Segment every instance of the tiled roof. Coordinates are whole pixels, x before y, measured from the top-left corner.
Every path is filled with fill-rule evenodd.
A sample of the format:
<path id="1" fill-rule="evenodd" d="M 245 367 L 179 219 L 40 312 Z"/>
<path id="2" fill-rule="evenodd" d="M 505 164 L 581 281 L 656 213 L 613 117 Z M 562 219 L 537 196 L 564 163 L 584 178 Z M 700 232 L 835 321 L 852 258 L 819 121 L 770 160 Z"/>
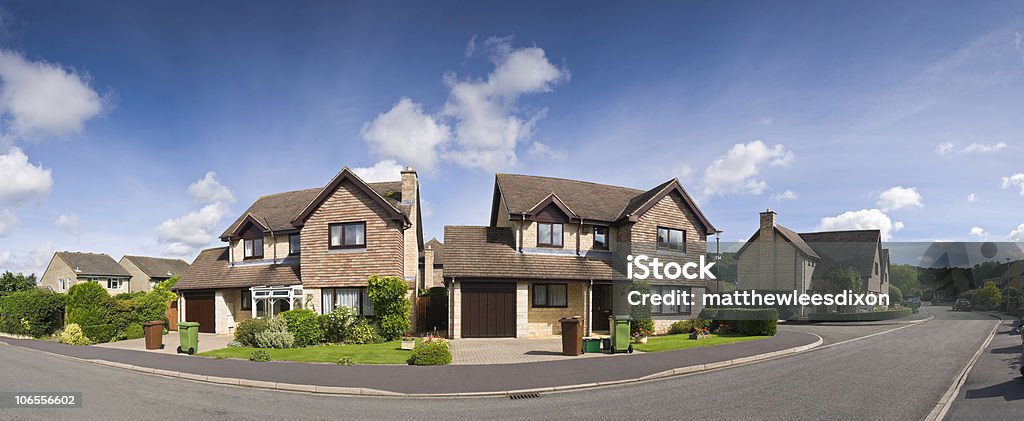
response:
<path id="1" fill-rule="evenodd" d="M 880 242 L 880 230 L 851 230 L 849 231 L 814 232 L 799 234 L 802 239 L 813 248 L 822 259 L 815 269 L 815 274 L 827 275 L 833 268 L 844 266 L 851 267 L 858 271 L 864 276 L 870 276 L 874 270 L 875 254 Z"/>
<path id="2" fill-rule="evenodd" d="M 99 253 L 57 252 L 56 255 L 64 261 L 73 270 L 80 276 L 88 275 L 109 276 L 120 276 L 129 277 L 131 276 L 120 264 L 107 254 Z"/>
<path id="3" fill-rule="evenodd" d="M 236 231 L 249 214 L 262 226 L 269 224 L 266 228 L 275 231 L 293 231 L 299 229 L 291 223 L 298 214 L 318 196 L 323 187 L 268 195 L 259 198 L 228 227 L 221 236 L 222 240 L 226 240 L 227 236 Z M 386 182 L 368 183 L 369 187 L 386 199 L 391 204 L 405 214 L 409 214 L 409 206 L 401 204 L 401 196 L 402 186 L 401 181 L 390 181 Z"/>
<path id="4" fill-rule="evenodd" d="M 445 244 L 444 277 L 469 278 L 580 280 L 612 280 L 625 278 L 615 271 L 611 261 L 601 260 L 572 255 L 567 256 L 519 253 L 514 249 L 514 234 L 511 228 L 468 226 L 445 226 Z"/>
<path id="5" fill-rule="evenodd" d="M 434 264 L 444 264 L 445 245 L 441 242 L 436 239 L 437 238 L 433 238 L 425 244 L 425 248 L 433 250 L 434 254 Z"/>
<path id="6" fill-rule="evenodd" d="M 188 263 L 180 259 L 174 259 L 158 258 L 142 256 L 130 256 L 126 255 L 122 259 L 130 261 L 144 273 L 151 278 L 168 278 L 177 275 L 183 274 L 189 267 Z"/>
<path id="7" fill-rule="evenodd" d="M 788 240 L 803 253 L 811 257 L 819 259 L 822 258 L 817 253 L 801 236 L 801 235 L 781 225 L 775 225 L 776 230 Z"/>
<path id="8" fill-rule="evenodd" d="M 229 262 L 228 247 L 220 247 L 202 251 L 173 288 L 179 290 L 211 289 L 222 288 L 235 288 L 268 285 L 292 285 L 301 284 L 300 271 L 298 265 L 275 264 L 251 264 L 241 263 L 232 267 Z"/>

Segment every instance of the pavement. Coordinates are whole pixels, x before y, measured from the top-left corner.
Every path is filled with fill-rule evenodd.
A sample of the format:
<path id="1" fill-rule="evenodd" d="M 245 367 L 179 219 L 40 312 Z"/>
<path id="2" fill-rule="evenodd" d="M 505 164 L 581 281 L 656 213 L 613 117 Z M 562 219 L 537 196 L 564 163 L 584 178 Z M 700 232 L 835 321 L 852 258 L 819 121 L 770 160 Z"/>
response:
<path id="1" fill-rule="evenodd" d="M 177 348 L 179 344 L 179 337 L 178 332 L 170 332 L 162 337 L 164 348 L 156 350 L 147 350 L 145 344 L 145 338 L 119 341 L 93 345 L 97 347 L 116 349 L 130 350 L 177 355 Z M 226 347 L 228 343 L 234 339 L 232 335 L 222 335 L 206 333 L 199 333 L 199 343 L 202 351 L 218 349 Z"/>
<path id="2" fill-rule="evenodd" d="M 161 419 L 211 419 L 246 420 L 285 416 L 302 420 L 351 419 L 394 419 L 425 420 L 469 418 L 485 420 L 528 419 L 657 419 L 680 418 L 782 420 L 861 419 L 919 420 L 925 418 L 987 337 L 996 321 L 967 314 L 948 314 L 943 311 L 933 320 L 916 325 L 894 326 L 892 330 L 820 347 L 794 356 L 681 376 L 566 392 L 544 393 L 530 399 L 487 397 L 470 399 L 388 398 L 286 392 L 194 382 L 183 379 L 153 376 L 61 358 L 19 347 L 0 347 L 0 366 L 4 367 L 4 375 L 19 381 L 0 383 L 0 391 L 83 391 L 83 409 L 0 409 L 0 419 L 73 419 L 80 420 Z M 586 362 L 625 361 L 635 358 L 592 358 Z M 178 358 L 188 361 L 202 358 Z"/>
<path id="3" fill-rule="evenodd" d="M 207 379 L 242 379 L 259 383 L 261 387 L 299 385 L 308 386 L 312 392 L 318 388 L 345 388 L 341 393 L 384 393 L 449 395 L 460 394 L 503 393 L 522 390 L 596 386 L 609 383 L 635 381 L 643 377 L 670 375 L 675 368 L 694 367 L 694 371 L 742 363 L 769 353 L 791 353 L 797 348 L 813 346 L 821 342 L 817 336 L 801 332 L 782 331 L 773 338 L 708 347 L 643 354 L 618 354 L 604 358 L 574 358 L 565 360 L 495 365 L 404 366 L 394 365 L 373 365 L 345 366 L 277 361 L 259 363 L 241 360 L 200 357 L 185 358 L 157 353 L 89 346 L 71 346 L 49 341 L 2 339 L 11 345 L 82 359 L 110 361 L 121 366 L 182 373 L 179 377 Z"/>
<path id="4" fill-rule="evenodd" d="M 1022 347 L 1021 335 L 1014 331 L 1015 324 L 1014 320 L 1004 320 L 1000 325 L 993 339 L 974 365 L 957 397 L 947 415 L 946 420 L 1019 420 L 1024 418 L 1024 380 L 1020 374 Z"/>
<path id="5" fill-rule="evenodd" d="M 560 338 L 535 338 L 527 339 L 505 338 L 473 338 L 471 339 L 454 339 L 449 342 L 453 358 L 452 365 L 459 365 L 518 364 L 522 363 L 552 361 L 563 361 L 584 358 L 609 357 L 614 355 L 602 353 L 587 353 L 578 357 L 566 356 L 562 354 L 562 344 Z"/>

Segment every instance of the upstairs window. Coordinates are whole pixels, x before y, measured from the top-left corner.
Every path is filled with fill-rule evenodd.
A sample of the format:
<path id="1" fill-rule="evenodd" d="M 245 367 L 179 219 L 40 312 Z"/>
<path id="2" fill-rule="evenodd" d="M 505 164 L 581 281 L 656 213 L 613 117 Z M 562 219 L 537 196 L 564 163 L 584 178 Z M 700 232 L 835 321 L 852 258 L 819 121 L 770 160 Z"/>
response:
<path id="1" fill-rule="evenodd" d="M 538 246 L 547 247 L 563 247 L 563 225 L 556 223 L 537 223 L 537 242 Z"/>
<path id="2" fill-rule="evenodd" d="M 344 223 L 329 224 L 329 248 L 333 249 L 348 248 L 364 248 L 366 245 L 366 239 L 365 232 L 366 226 L 365 222 L 350 222 Z"/>
<path id="3" fill-rule="evenodd" d="M 244 259 L 254 259 L 263 258 L 264 254 L 264 242 L 262 238 L 258 238 L 256 239 L 247 239 L 243 240 L 244 246 Z"/>
<path id="4" fill-rule="evenodd" d="M 677 229 L 658 227 L 657 232 L 657 248 L 662 249 L 685 252 L 685 231 Z"/>
<path id="5" fill-rule="evenodd" d="M 301 250 L 300 245 L 300 234 L 290 234 L 289 237 L 289 255 L 299 255 Z"/>
<path id="6" fill-rule="evenodd" d="M 593 229 L 594 234 L 593 239 L 593 248 L 606 250 L 609 248 L 608 237 L 609 228 L 605 226 L 594 226 Z"/>

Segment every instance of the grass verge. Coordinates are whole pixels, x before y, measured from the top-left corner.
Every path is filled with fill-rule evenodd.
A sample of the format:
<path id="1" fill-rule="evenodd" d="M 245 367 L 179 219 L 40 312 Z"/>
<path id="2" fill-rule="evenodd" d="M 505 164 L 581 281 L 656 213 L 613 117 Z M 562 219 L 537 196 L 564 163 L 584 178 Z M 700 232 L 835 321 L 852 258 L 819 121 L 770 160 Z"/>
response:
<path id="1" fill-rule="evenodd" d="M 702 347 L 711 346 L 762 339 L 769 338 L 771 336 L 748 336 L 737 334 L 716 335 L 714 334 L 707 338 L 698 340 L 693 340 L 689 338 L 689 334 L 678 334 L 674 335 L 670 335 L 650 337 L 647 344 L 634 344 L 634 349 L 645 352 L 657 352 Z"/>
<path id="2" fill-rule="evenodd" d="M 400 349 L 401 341 L 397 340 L 383 343 L 358 345 L 352 344 L 337 344 L 310 346 L 305 348 L 263 349 L 268 352 L 272 360 L 307 362 L 319 362 L 336 363 L 343 357 L 349 357 L 354 364 L 406 364 L 412 351 Z M 231 358 L 248 360 L 252 352 L 258 348 L 240 347 L 231 347 L 199 353 L 199 355 L 220 358 Z"/>

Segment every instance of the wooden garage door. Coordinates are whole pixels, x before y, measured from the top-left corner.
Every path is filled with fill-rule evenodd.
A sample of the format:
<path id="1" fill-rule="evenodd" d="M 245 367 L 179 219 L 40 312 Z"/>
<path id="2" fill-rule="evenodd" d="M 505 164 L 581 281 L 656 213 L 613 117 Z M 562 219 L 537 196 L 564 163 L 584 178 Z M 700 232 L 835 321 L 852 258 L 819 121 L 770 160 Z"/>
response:
<path id="1" fill-rule="evenodd" d="M 462 311 L 461 316 L 463 337 L 516 337 L 516 287 L 514 283 L 466 283 L 461 286 Z"/>
<path id="2" fill-rule="evenodd" d="M 187 293 L 184 295 L 185 301 L 185 315 L 186 321 L 200 323 L 199 331 L 205 333 L 215 333 L 215 317 L 214 294 L 211 290 L 210 292 L 197 292 Z"/>

